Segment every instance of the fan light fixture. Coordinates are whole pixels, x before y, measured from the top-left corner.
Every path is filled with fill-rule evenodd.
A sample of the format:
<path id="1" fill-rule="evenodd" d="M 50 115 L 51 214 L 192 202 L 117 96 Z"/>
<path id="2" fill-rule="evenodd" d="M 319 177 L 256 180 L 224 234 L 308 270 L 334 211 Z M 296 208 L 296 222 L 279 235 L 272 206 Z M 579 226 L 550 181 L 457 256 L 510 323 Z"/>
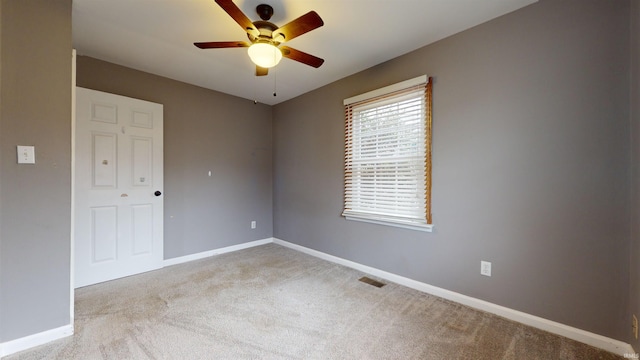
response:
<path id="1" fill-rule="evenodd" d="M 270 68 L 275 66 L 279 63 L 282 58 L 282 53 L 280 49 L 273 45 L 269 43 L 255 43 L 248 48 L 248 54 L 251 59 L 257 66 L 265 68 Z"/>

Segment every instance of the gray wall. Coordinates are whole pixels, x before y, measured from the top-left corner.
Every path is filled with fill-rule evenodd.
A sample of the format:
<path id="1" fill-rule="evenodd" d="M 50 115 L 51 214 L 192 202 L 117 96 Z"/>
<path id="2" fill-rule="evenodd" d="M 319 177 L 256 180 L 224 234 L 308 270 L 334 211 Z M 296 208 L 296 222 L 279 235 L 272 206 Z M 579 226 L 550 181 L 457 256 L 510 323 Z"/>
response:
<path id="1" fill-rule="evenodd" d="M 631 226 L 631 245 L 632 249 L 631 254 L 631 270 L 630 295 L 629 299 L 630 309 L 630 313 L 640 315 L 640 272 L 640 1 L 631 1 L 631 93 L 630 97 L 631 101 L 631 143 L 632 147 L 631 156 Z M 635 350 L 640 351 L 640 340 L 631 338 L 631 342 Z"/>
<path id="2" fill-rule="evenodd" d="M 255 105 L 250 101 L 87 57 L 79 56 L 77 60 L 77 85 L 84 87 L 164 104 L 164 239 L 165 259 L 177 257 L 237 244 L 272 237 L 272 111 L 270 106 L 260 104 Z M 257 227 L 254 231 L 250 229 L 251 220 L 257 220 Z"/>
<path id="3" fill-rule="evenodd" d="M 70 243 L 71 77 L 71 0 L 1 0 L 1 30 L 0 137 L 0 183 L 2 187 L 0 206 L 0 343 L 69 324 L 70 264 Z M 36 150 L 36 165 L 16 165 L 16 145 L 34 145 Z"/>
<path id="4" fill-rule="evenodd" d="M 630 144 L 629 135 L 629 1 L 542 0 L 530 6 L 339 81 L 274 107 L 274 237 L 433 285 L 623 341 L 630 341 L 628 316 Z M 433 216 L 436 231 L 427 233 L 350 221 L 341 218 L 343 195 L 343 99 L 426 73 L 434 77 Z M 493 277 L 483 277 L 479 273 L 481 259 L 493 262 Z"/>
<path id="5" fill-rule="evenodd" d="M 81 86 L 162 103 L 165 107 L 165 258 L 170 258 L 273 236 L 438 286 L 625 341 L 629 341 L 629 312 L 640 313 L 640 267 L 630 267 L 629 249 L 634 260 L 640 258 L 640 173 L 637 155 L 640 151 L 639 40 L 640 7 L 637 1 L 575 0 L 543 1 L 272 108 L 86 57 L 78 58 L 78 82 Z M 0 0 L 0 336 L 0 343 L 68 324 L 69 318 L 70 128 L 71 0 Z M 342 220 L 341 216 L 343 185 L 343 98 L 426 73 L 434 77 L 434 136 L 433 211 L 436 230 L 431 234 Z M 16 165 L 15 145 L 36 145 L 37 165 Z M 493 261 L 493 277 L 479 276 L 479 260 Z M 258 220 L 258 230 L 249 230 L 249 220 Z M 629 13 L 635 34 L 629 38 Z M 273 175 L 271 167 L 273 121 Z"/>

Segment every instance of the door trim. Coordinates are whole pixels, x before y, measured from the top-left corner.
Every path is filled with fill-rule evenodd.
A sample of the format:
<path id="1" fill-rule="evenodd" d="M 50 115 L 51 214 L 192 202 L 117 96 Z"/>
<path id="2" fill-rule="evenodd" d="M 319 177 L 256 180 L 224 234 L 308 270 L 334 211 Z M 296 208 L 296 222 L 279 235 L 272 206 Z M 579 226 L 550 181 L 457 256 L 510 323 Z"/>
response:
<path id="1" fill-rule="evenodd" d="M 72 108 L 71 113 L 71 213 L 70 246 L 70 317 L 71 335 L 74 331 L 75 303 L 75 228 L 75 190 L 76 192 L 75 179 L 76 146 L 76 79 L 76 74 L 77 70 L 76 65 L 76 60 L 77 56 L 76 49 L 72 49 L 72 77 L 71 104 Z"/>

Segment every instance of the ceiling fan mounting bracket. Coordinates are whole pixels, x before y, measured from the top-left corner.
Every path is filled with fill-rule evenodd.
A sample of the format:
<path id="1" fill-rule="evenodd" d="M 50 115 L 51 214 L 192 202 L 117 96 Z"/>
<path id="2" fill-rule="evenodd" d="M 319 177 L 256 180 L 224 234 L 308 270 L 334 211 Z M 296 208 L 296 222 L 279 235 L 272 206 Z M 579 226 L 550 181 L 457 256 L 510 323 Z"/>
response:
<path id="1" fill-rule="evenodd" d="M 270 5 L 266 4 L 261 4 L 256 7 L 256 10 L 258 14 L 262 20 L 267 21 L 271 18 L 274 12 L 272 7 Z"/>

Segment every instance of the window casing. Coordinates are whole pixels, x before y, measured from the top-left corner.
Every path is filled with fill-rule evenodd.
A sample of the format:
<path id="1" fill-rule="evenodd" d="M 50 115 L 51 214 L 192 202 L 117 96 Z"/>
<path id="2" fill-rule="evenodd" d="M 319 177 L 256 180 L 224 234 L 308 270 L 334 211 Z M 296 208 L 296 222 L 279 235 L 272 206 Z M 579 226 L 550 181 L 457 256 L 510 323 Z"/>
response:
<path id="1" fill-rule="evenodd" d="M 351 220 L 359 220 L 426 231 L 432 231 L 431 210 L 431 80 L 426 75 L 345 100 L 345 198 L 343 216 Z"/>

